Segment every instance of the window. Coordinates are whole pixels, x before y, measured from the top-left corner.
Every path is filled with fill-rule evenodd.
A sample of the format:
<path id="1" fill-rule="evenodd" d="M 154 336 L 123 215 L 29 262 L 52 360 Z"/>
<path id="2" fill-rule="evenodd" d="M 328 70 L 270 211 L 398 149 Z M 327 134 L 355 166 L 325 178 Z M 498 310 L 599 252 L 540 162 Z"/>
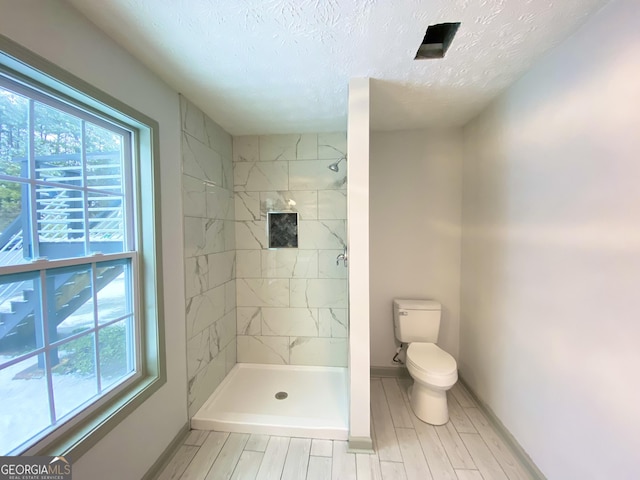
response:
<path id="1" fill-rule="evenodd" d="M 101 98 L 99 102 L 0 53 L 0 100 L 0 399 L 0 455 L 48 454 L 47 448 L 56 445 L 56 456 L 77 448 L 76 456 L 88 447 L 80 445 L 125 415 L 164 381 L 161 353 L 162 313 L 157 300 L 160 282 L 155 235 L 157 224 L 154 212 L 153 123 L 136 112 L 115 110 Z M 138 233 L 149 226 L 152 230 L 145 242 Z M 9 47 L 21 53 L 21 48 L 9 42 Z M 47 64 L 48 69 L 58 71 L 57 67 Z M 73 435 L 75 444 L 66 440 Z"/>

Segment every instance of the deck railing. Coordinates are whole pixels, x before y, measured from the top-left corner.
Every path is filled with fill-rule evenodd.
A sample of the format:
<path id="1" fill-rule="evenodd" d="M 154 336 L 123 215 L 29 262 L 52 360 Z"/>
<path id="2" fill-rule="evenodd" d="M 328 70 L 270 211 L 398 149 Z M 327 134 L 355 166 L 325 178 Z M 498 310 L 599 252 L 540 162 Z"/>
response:
<path id="1" fill-rule="evenodd" d="M 0 266 L 14 265 L 31 261 L 28 253 L 30 248 L 25 248 L 25 237 L 28 242 L 36 241 L 40 244 L 54 243 L 62 247 L 62 257 L 64 257 L 64 244 L 77 245 L 85 242 L 87 235 L 90 242 L 112 241 L 122 241 L 124 237 L 124 225 L 122 199 L 122 175 L 113 171 L 121 172 L 120 163 L 120 152 L 102 152 L 87 154 L 86 185 L 97 191 L 88 192 L 85 201 L 82 190 L 64 187 L 64 185 L 79 186 L 83 184 L 82 168 L 76 164 L 80 155 L 56 155 L 36 158 L 36 178 L 56 183 L 57 185 L 36 185 L 36 238 L 31 240 L 32 232 L 24 232 L 22 227 L 25 222 L 19 217 L 6 228 L 0 246 Z M 10 301 L 21 297 L 26 287 L 26 281 L 0 285 L 0 310 L 9 308 Z M 25 206 L 28 201 L 24 198 L 22 216 L 29 215 Z M 24 163 L 26 159 L 13 159 Z M 69 164 L 59 165 L 65 162 Z"/>

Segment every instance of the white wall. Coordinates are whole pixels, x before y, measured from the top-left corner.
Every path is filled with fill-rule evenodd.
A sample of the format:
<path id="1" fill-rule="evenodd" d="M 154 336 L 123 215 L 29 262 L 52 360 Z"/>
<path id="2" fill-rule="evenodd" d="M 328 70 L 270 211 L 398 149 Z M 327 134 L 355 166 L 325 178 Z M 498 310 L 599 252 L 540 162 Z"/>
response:
<path id="1" fill-rule="evenodd" d="M 353 78 L 349 83 L 348 129 L 347 128 L 348 150 L 348 216 L 349 312 L 349 371 L 350 405 L 349 410 L 350 432 L 350 444 L 352 448 L 365 448 L 371 445 L 370 418 L 370 385 L 369 376 L 370 362 L 369 358 L 370 316 L 369 305 L 370 283 L 369 184 L 370 143 L 370 80 L 366 78 Z"/>
<path id="2" fill-rule="evenodd" d="M 0 32 L 17 42 L 159 122 L 160 128 L 160 143 L 162 211 L 162 232 L 164 280 L 166 350 L 168 381 L 163 387 L 73 465 L 74 479 L 140 479 L 187 421 L 186 390 L 184 287 L 182 249 L 182 215 L 180 197 L 180 121 L 178 95 L 68 5 L 56 0 L 0 0 Z"/>
<path id="3" fill-rule="evenodd" d="M 640 187 L 640 4 L 635 0 L 612 1 L 578 32 L 538 64 L 466 129 L 466 155 L 464 169 L 462 273 L 461 374 L 507 427 L 549 479 L 636 479 L 640 470 L 640 388 L 637 380 L 640 367 Z"/>
<path id="4" fill-rule="evenodd" d="M 373 366 L 394 366 L 392 358 L 398 345 L 394 337 L 392 302 L 394 298 L 425 298 L 438 300 L 444 308 L 438 344 L 454 356 L 458 356 L 460 271 L 461 172 L 462 158 L 462 133 L 460 129 L 387 132 L 371 132 L 370 189 L 371 295 L 371 362 Z"/>

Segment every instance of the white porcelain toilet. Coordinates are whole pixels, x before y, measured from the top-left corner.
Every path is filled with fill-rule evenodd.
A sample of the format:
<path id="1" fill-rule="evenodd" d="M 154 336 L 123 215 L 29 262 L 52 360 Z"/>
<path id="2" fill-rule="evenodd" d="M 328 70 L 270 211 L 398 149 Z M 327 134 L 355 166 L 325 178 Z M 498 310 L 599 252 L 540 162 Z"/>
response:
<path id="1" fill-rule="evenodd" d="M 446 393 L 456 382 L 458 378 L 456 361 L 450 354 L 439 348 L 436 344 L 438 337 L 441 318 L 441 306 L 439 302 L 428 300 L 418 300 L 394 299 L 394 324 L 395 336 L 400 342 L 409 344 L 406 357 L 406 364 L 409 372 L 414 382 L 409 394 L 411 406 L 416 416 L 426 423 L 437 425 L 445 424 L 449 419 Z"/>

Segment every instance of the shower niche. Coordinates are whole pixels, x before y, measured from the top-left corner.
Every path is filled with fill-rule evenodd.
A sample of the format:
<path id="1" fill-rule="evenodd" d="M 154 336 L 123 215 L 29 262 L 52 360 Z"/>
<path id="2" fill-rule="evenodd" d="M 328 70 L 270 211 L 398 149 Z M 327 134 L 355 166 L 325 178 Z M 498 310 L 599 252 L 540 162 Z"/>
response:
<path id="1" fill-rule="evenodd" d="M 268 248 L 272 249 L 287 248 L 298 248 L 298 212 L 267 212 L 267 219 Z"/>

